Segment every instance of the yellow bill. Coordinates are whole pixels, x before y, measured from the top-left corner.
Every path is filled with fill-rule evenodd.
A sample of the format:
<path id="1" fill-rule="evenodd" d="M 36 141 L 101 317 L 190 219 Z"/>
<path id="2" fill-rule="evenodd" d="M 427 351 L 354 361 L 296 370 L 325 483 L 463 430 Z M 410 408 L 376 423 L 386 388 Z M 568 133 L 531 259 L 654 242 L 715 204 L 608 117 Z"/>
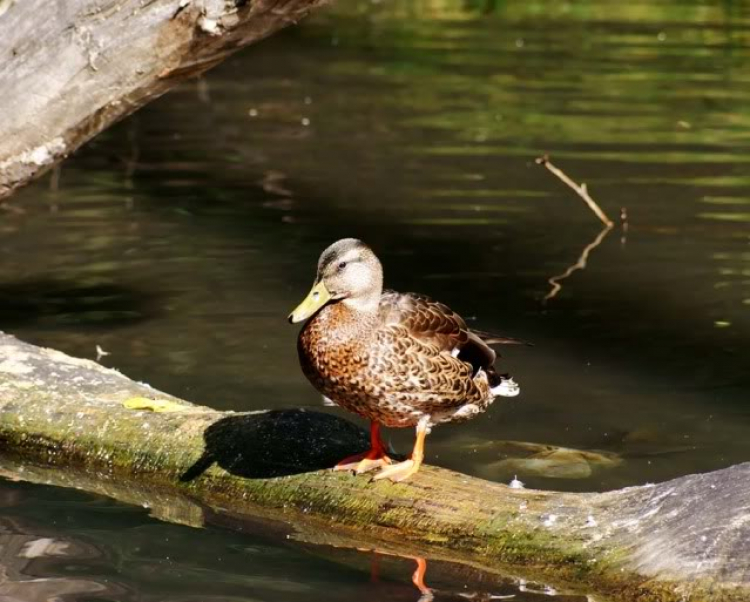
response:
<path id="1" fill-rule="evenodd" d="M 290 323 L 298 323 L 310 317 L 321 308 L 332 298 L 324 283 L 322 281 L 313 286 L 313 287 L 307 296 L 293 311 L 288 317 Z"/>

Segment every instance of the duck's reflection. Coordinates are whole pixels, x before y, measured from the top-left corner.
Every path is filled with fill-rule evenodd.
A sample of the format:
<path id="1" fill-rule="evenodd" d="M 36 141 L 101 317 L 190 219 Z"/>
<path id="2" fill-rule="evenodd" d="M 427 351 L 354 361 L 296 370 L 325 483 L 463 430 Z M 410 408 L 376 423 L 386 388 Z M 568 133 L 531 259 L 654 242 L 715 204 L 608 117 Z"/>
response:
<path id="1" fill-rule="evenodd" d="M 418 557 L 414 559 L 418 565 L 412 576 L 412 581 L 417 588 L 421 592 L 420 602 L 430 602 L 434 597 L 432 591 L 425 583 L 425 577 L 427 569 L 427 560 L 424 558 Z"/>
<path id="2" fill-rule="evenodd" d="M 586 602 L 590 599 L 585 595 L 560 593 L 553 587 L 545 584 L 484 573 L 466 566 L 440 561 L 432 561 L 435 583 L 427 579 L 428 559 L 420 556 L 402 556 L 381 550 L 374 550 L 371 557 L 370 580 L 373 585 L 372 600 L 382 600 L 407 599 L 404 594 L 398 596 L 386 583 L 392 580 L 383 576 L 395 574 L 382 566 L 384 559 L 391 558 L 412 562 L 416 565 L 411 579 L 416 591 L 416 602 L 447 601 L 460 601 L 487 602 L 495 600 L 512 600 L 516 602 Z M 463 587 L 456 590 L 458 583 Z"/>

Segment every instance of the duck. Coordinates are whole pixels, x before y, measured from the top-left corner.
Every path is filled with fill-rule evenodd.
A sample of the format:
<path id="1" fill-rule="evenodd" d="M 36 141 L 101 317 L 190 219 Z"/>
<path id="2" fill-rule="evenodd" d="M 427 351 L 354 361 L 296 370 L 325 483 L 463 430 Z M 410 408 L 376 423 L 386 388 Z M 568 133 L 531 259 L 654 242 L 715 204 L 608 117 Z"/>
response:
<path id="1" fill-rule="evenodd" d="M 521 393 L 518 384 L 507 374 L 499 374 L 494 367 L 497 356 L 492 344 L 521 344 L 519 340 L 469 328 L 463 318 L 444 304 L 418 293 L 400 293 L 383 288 L 383 266 L 373 250 L 359 239 L 347 238 L 333 243 L 320 254 L 314 284 L 307 296 L 287 317 L 291 323 L 305 323 L 298 334 L 297 349 L 302 371 L 313 386 L 329 401 L 370 421 L 370 450 L 341 460 L 334 468 L 362 474 L 379 469 L 373 480 L 404 481 L 416 473 L 423 463 L 425 439 L 435 425 L 466 421 L 485 411 L 497 396 L 514 397 Z M 391 458 L 380 432 L 381 426 L 396 428 L 412 427 L 416 428 L 416 439 L 411 456 L 399 463 Z"/>

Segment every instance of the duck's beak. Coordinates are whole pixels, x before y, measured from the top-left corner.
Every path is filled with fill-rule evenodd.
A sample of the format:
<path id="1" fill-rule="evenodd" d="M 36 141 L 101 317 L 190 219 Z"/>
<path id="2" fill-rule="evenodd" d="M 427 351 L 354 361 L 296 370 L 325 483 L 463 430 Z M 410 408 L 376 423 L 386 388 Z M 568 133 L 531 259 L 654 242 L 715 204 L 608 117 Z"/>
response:
<path id="1" fill-rule="evenodd" d="M 310 317 L 327 303 L 332 297 L 324 283 L 321 281 L 315 284 L 305 299 L 293 311 L 288 317 L 290 323 L 298 323 Z"/>

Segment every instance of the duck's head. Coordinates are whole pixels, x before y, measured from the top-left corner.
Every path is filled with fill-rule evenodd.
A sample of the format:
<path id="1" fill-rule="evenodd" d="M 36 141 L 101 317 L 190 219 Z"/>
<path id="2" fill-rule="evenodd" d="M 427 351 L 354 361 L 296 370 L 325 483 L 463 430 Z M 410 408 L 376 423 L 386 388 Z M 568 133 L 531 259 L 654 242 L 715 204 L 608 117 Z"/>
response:
<path id="1" fill-rule="evenodd" d="M 316 279 L 310 292 L 300 305 L 288 317 L 291 323 L 300 322 L 310 317 L 325 305 L 332 302 L 342 302 L 354 310 L 362 312 L 375 312 L 378 308 L 382 290 L 383 276 L 381 263 L 371 249 L 360 240 L 350 238 L 339 240 L 323 251 L 318 262 Z"/>

